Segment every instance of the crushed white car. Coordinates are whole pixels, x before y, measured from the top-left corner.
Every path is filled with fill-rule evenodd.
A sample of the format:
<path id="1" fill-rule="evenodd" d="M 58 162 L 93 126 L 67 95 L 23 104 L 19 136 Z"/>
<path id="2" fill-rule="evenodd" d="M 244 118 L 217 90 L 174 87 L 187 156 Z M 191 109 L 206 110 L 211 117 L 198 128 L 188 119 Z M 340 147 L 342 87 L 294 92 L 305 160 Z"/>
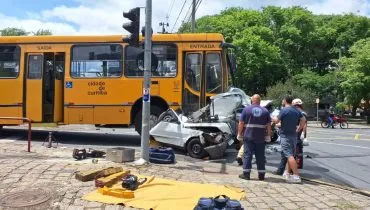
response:
<path id="1" fill-rule="evenodd" d="M 205 107 L 195 112 L 188 116 L 176 113 L 174 110 L 170 109 L 160 115 L 158 122 L 150 131 L 150 135 L 154 140 L 167 145 L 184 149 L 192 158 L 201 158 L 208 156 L 212 159 L 221 158 L 229 145 L 233 144 L 236 140 L 236 131 L 238 120 L 238 113 L 240 113 L 245 106 L 250 104 L 250 98 L 241 90 L 236 88 L 232 88 L 227 92 L 211 97 L 211 103 Z"/>

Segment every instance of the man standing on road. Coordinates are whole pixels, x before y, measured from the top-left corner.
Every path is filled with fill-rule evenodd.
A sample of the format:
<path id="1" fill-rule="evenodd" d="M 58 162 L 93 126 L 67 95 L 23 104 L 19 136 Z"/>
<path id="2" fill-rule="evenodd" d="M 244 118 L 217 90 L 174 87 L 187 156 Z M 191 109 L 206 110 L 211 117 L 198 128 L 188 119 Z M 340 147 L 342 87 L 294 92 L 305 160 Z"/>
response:
<path id="1" fill-rule="evenodd" d="M 264 108 L 260 106 L 261 97 L 257 94 L 252 96 L 251 101 L 252 101 L 252 105 L 245 108 L 242 113 L 239 123 L 238 129 L 238 133 L 237 137 L 239 141 L 243 141 L 245 154 L 243 164 L 243 174 L 239 175 L 239 178 L 243 179 L 250 180 L 250 175 L 252 167 L 252 160 L 253 154 L 255 154 L 257 166 L 259 180 L 264 180 L 265 176 L 265 140 L 270 139 L 271 133 L 271 120 L 269 112 Z M 265 134 L 267 129 L 267 135 Z M 244 131 L 244 137 L 243 134 L 243 129 Z"/>
<path id="2" fill-rule="evenodd" d="M 295 157 L 297 164 L 298 169 L 302 169 L 303 167 L 303 145 L 302 132 L 305 139 L 306 138 L 307 132 L 307 122 L 306 120 L 304 126 L 303 130 L 299 131 L 297 134 L 297 142 L 295 152 Z M 279 175 L 283 175 L 284 172 L 287 164 L 287 158 L 283 152 L 282 153 L 280 164 L 278 169 L 272 174 Z M 303 110 L 303 103 L 301 99 L 297 98 L 292 101 L 292 105 L 299 110 L 306 119 L 307 115 Z M 298 126 L 299 124 L 301 122 L 298 122 Z"/>
<path id="3" fill-rule="evenodd" d="M 285 171 L 283 175 L 287 182 L 292 183 L 300 183 L 301 181 L 298 170 L 296 161 L 294 157 L 295 150 L 297 143 L 297 133 L 303 129 L 305 122 L 305 118 L 300 111 L 295 108 L 292 104 L 293 98 L 290 96 L 286 96 L 283 101 L 284 108 L 280 112 L 277 118 L 274 119 L 274 122 L 277 124 L 281 122 L 280 135 L 280 139 L 282 151 L 285 157 L 289 160 Z M 290 170 L 293 170 L 293 175 L 290 175 Z M 299 128 L 296 127 L 299 122 Z"/>

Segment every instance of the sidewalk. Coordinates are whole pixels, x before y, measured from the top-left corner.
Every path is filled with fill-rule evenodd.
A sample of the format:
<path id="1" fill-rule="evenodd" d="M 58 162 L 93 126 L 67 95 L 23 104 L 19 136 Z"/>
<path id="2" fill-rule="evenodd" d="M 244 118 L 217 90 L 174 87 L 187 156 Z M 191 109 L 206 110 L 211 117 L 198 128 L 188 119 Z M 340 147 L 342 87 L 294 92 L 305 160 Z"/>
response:
<path id="1" fill-rule="evenodd" d="M 116 210 L 121 209 L 131 209 L 116 205 L 107 205 L 95 202 L 88 202 L 81 199 L 84 194 L 91 192 L 94 188 L 93 182 L 80 182 L 74 178 L 74 171 L 122 165 L 99 159 L 98 164 L 93 164 L 91 160 L 75 161 L 72 157 L 72 147 L 47 148 L 36 145 L 32 147 L 32 153 L 26 153 L 26 144 L 22 142 L 0 140 L 0 210 L 3 202 L 10 203 L 15 206 L 34 204 L 32 208 L 28 207 L 22 209 L 69 209 L 73 210 L 92 209 Z M 243 170 L 239 167 L 200 161 L 193 161 L 189 158 L 180 158 L 175 165 L 159 165 L 151 164 L 147 166 L 137 167 L 126 165 L 122 167 L 129 169 L 134 173 L 139 173 L 145 175 L 153 175 L 158 177 L 193 182 L 204 183 L 227 184 L 242 188 L 247 192 L 247 198 L 241 202 L 245 209 L 370 209 L 370 198 L 344 190 L 328 186 L 306 182 L 302 184 L 287 184 L 281 177 L 268 174 L 265 182 L 256 181 L 256 173 L 251 181 L 240 180 L 238 176 Z M 23 192 L 21 197 L 8 194 L 12 192 Z M 29 191 L 38 187 L 37 193 Z M 36 201 L 45 201 L 39 205 Z M 32 194 L 32 199 L 26 196 Z M 44 190 L 48 194 L 42 194 Z"/>

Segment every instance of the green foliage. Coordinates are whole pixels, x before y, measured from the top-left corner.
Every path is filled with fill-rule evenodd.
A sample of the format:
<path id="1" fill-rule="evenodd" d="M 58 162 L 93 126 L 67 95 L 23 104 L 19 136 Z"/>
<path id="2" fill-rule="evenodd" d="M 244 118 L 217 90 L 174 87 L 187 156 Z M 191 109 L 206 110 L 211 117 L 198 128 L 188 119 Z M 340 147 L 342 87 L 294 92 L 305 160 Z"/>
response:
<path id="1" fill-rule="evenodd" d="M 1 37 L 2 36 L 25 36 L 29 34 L 29 33 L 22 29 L 16 28 L 7 28 L 0 30 Z"/>
<path id="2" fill-rule="evenodd" d="M 270 44 L 259 36 L 254 34 L 248 30 L 246 30 L 240 35 L 241 37 L 234 42 L 235 45 L 244 50 L 237 51 L 237 60 L 239 69 L 236 73 L 236 82 L 241 89 L 248 90 L 249 94 L 256 93 L 265 93 L 268 86 L 284 79 L 286 72 L 284 67 L 276 64 L 282 63 L 280 52 L 279 48 Z"/>
<path id="3" fill-rule="evenodd" d="M 0 35 L 3 36 L 26 36 L 30 34 L 32 34 L 36 36 L 48 35 L 52 35 L 52 32 L 50 30 L 44 29 L 39 29 L 38 31 L 34 32 L 28 32 L 23 29 L 15 28 L 5 28 L 1 30 L 0 31 Z"/>
<path id="4" fill-rule="evenodd" d="M 39 29 L 38 31 L 33 34 L 36 36 L 43 36 L 52 35 L 52 32 L 50 30 L 44 29 Z"/>
<path id="5" fill-rule="evenodd" d="M 358 64 L 354 64 L 361 58 L 354 54 L 354 50 L 349 51 L 350 47 L 359 40 L 370 37 L 370 19 L 352 14 L 338 15 L 315 15 L 307 9 L 300 7 L 283 8 L 274 6 L 269 6 L 258 11 L 239 8 L 229 8 L 216 15 L 199 18 L 196 23 L 196 32 L 208 32 L 223 33 L 226 42 L 231 42 L 239 47 L 237 53 L 238 68 L 236 74 L 237 85 L 250 94 L 256 93 L 265 94 L 276 84 L 284 84 L 284 81 L 290 81 L 302 89 L 308 89 L 316 95 L 322 98 L 339 98 L 343 95 L 350 104 L 358 103 L 360 98 L 365 98 L 365 93 L 370 93 L 367 83 L 368 79 L 365 70 L 368 65 L 364 60 L 370 53 L 362 49 L 363 60 Z M 339 73 L 338 65 L 334 64 L 332 60 L 338 60 L 340 54 L 349 58 L 342 65 L 347 65 L 346 69 L 363 69 L 354 71 L 344 70 L 351 73 Z M 190 24 L 184 24 L 179 31 L 183 33 L 190 32 Z M 350 56 L 355 58 L 350 65 Z"/>
<path id="6" fill-rule="evenodd" d="M 368 100 L 370 97 L 370 56 L 370 38 L 366 38 L 358 41 L 349 49 L 350 57 L 344 57 L 339 61 L 342 65 L 342 70 L 340 74 L 342 80 L 341 84 L 340 84 L 344 92 L 346 102 L 355 106 L 359 104 L 362 99 Z"/>
<path id="7" fill-rule="evenodd" d="M 344 102 L 337 102 L 336 104 L 336 108 L 337 112 L 342 113 L 346 110 L 345 109 L 348 105 Z"/>
<path id="8" fill-rule="evenodd" d="M 317 95 L 323 97 L 323 96 L 327 96 L 331 94 L 336 90 L 338 89 L 339 84 L 336 80 L 336 72 L 333 71 L 326 74 L 322 76 L 315 72 L 306 69 L 300 74 L 298 74 L 293 77 L 294 81 L 300 86 L 304 88 L 308 88 L 315 92 Z"/>
<path id="9" fill-rule="evenodd" d="M 306 106 L 310 106 L 314 104 L 315 102 L 316 94 L 311 90 L 298 85 L 292 80 L 288 80 L 285 82 L 280 82 L 275 85 L 268 88 L 267 89 L 267 93 L 266 98 L 271 99 L 269 100 L 274 100 L 275 104 L 276 105 L 280 105 L 283 98 L 287 95 L 291 95 L 295 98 L 300 98 Z"/>

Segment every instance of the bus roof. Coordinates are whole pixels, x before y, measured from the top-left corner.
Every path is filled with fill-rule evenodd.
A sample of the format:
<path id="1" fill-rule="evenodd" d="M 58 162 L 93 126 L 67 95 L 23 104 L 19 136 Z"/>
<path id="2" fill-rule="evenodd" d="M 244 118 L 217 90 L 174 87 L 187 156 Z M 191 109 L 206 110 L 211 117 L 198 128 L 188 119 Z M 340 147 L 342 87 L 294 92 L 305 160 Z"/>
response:
<path id="1" fill-rule="evenodd" d="M 112 43 L 123 43 L 122 38 L 124 37 L 121 35 L 105 35 L 97 36 L 92 36 L 0 36 L 0 44 L 11 44 L 9 43 L 17 44 L 23 44 L 27 43 L 31 44 L 38 43 L 85 43 L 103 42 Z M 152 38 L 153 42 L 205 42 L 209 41 L 218 42 L 223 42 L 224 40 L 222 34 L 212 33 L 196 33 L 190 34 L 154 34 Z M 143 41 L 144 36 L 139 38 Z"/>

